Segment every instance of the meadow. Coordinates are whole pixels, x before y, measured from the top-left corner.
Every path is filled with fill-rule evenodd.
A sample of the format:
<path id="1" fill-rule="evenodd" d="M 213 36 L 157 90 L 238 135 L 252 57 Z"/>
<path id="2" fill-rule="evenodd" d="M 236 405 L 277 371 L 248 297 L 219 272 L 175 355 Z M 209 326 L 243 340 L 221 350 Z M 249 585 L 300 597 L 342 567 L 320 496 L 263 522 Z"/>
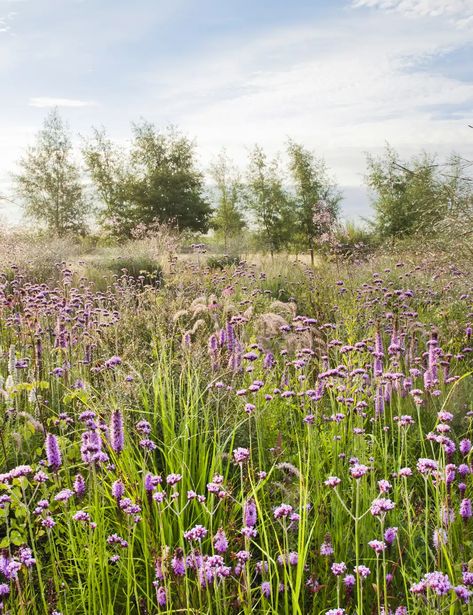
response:
<path id="1" fill-rule="evenodd" d="M 2 613 L 44 615 L 193 613 L 394 614 L 472 613 L 473 575 L 472 462 L 473 266 L 433 253 L 376 254 L 361 263 L 317 261 L 315 267 L 293 256 L 257 257 L 226 264 L 200 253 L 177 257 L 171 251 L 160 258 L 137 242 L 127 248 L 135 264 L 114 254 L 74 253 L 64 244 L 56 248 L 13 243 L 2 251 L 0 286 L 0 596 Z"/>

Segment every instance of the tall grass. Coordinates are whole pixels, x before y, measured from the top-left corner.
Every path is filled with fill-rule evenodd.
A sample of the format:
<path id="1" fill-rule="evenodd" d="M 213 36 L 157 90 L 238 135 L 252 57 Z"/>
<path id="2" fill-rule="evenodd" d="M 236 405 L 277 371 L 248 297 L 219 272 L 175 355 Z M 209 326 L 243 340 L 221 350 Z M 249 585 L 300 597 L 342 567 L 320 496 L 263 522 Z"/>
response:
<path id="1" fill-rule="evenodd" d="M 302 263 L 245 263 L 220 270 L 207 270 L 205 261 L 190 258 L 167 271 L 163 288 L 125 273 L 99 290 L 64 266 L 55 288 L 13 276 L 4 277 L 0 289 L 1 460 L 0 497 L 0 577 L 4 611 L 21 614 L 210 613 L 445 613 L 470 612 L 467 602 L 473 521 L 465 514 L 471 494 L 471 350 L 471 291 L 469 278 L 437 264 L 381 262 L 339 267 L 323 264 L 315 272 Z M 124 420 L 124 446 L 115 446 L 109 424 L 116 409 Z M 47 433 L 56 435 L 62 458 L 60 467 L 53 467 L 45 442 Z M 444 573 L 421 581 L 425 573 Z"/>

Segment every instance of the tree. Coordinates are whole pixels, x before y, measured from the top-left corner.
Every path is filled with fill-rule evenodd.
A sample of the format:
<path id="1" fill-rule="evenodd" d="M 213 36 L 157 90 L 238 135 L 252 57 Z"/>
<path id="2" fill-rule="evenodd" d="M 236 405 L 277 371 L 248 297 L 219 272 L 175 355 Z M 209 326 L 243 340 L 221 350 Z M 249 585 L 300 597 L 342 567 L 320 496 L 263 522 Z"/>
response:
<path id="1" fill-rule="evenodd" d="M 375 211 L 375 227 L 381 237 L 400 238 L 430 229 L 437 223 L 444 218 L 449 207 L 449 198 L 446 182 L 442 179 L 434 156 L 423 153 L 407 161 L 402 161 L 394 149 L 387 144 L 384 154 L 378 157 L 367 155 L 367 168 L 366 181 L 373 194 L 373 204 Z"/>
<path id="2" fill-rule="evenodd" d="M 241 210 L 242 192 L 242 186 L 238 172 L 232 164 L 225 151 L 226 150 L 222 150 L 217 159 L 211 166 L 210 173 L 215 183 L 217 206 L 214 212 L 211 223 L 217 234 L 223 237 L 225 250 L 227 252 L 229 240 L 239 234 L 246 224 Z"/>
<path id="3" fill-rule="evenodd" d="M 116 146 L 107 135 L 104 128 L 98 129 L 94 127 L 92 137 L 86 140 L 82 149 L 84 161 L 102 205 L 102 209 L 99 212 L 99 219 L 103 227 L 119 237 L 130 236 L 133 229 L 138 223 L 139 214 L 131 200 L 131 196 L 133 180 L 126 153 Z"/>
<path id="4" fill-rule="evenodd" d="M 291 204 L 283 185 L 278 158 L 268 161 L 265 153 L 261 147 L 256 145 L 250 153 L 247 174 L 246 204 L 253 216 L 260 240 L 272 255 L 290 243 L 293 222 Z"/>
<path id="5" fill-rule="evenodd" d="M 342 198 L 341 193 L 333 181 L 329 178 L 325 162 L 321 159 L 316 157 L 314 153 L 290 139 L 287 148 L 290 169 L 294 186 L 294 203 L 297 229 L 305 245 L 310 252 L 312 265 L 314 261 L 314 250 L 316 239 L 327 233 L 327 226 L 330 221 L 334 222 L 337 218 L 339 210 L 339 204 Z"/>
<path id="6" fill-rule="evenodd" d="M 143 122 L 133 125 L 133 139 L 131 153 L 131 166 L 133 175 L 131 183 L 131 200 L 136 209 L 140 222 L 146 225 L 156 222 L 173 224 L 180 230 L 186 229 L 202 232 L 207 231 L 211 209 L 204 197 L 204 176 L 197 168 L 195 157 L 195 144 L 170 126 L 165 132 L 159 132 L 151 123 Z"/>
<path id="7" fill-rule="evenodd" d="M 211 207 L 204 198 L 204 183 L 202 173 L 197 170 L 194 144 L 172 127 L 161 133 L 150 122 L 143 122 L 132 125 L 133 137 L 130 150 L 125 152 L 116 147 L 102 130 L 95 129 L 92 138 L 87 141 L 83 151 L 85 161 L 99 197 L 104 206 L 101 214 L 102 224 L 119 237 L 131 237 L 135 228 L 166 224 L 174 226 L 180 230 L 207 231 Z"/>
<path id="8" fill-rule="evenodd" d="M 85 232 L 87 214 L 90 210 L 90 206 L 85 196 L 79 169 L 72 157 L 72 145 L 65 125 L 55 109 L 46 118 L 42 129 L 37 136 L 36 144 L 28 148 L 25 155 L 19 162 L 20 172 L 14 176 L 16 191 L 23 202 L 25 212 L 28 217 L 44 225 L 58 236 L 63 236 L 69 232 Z"/>

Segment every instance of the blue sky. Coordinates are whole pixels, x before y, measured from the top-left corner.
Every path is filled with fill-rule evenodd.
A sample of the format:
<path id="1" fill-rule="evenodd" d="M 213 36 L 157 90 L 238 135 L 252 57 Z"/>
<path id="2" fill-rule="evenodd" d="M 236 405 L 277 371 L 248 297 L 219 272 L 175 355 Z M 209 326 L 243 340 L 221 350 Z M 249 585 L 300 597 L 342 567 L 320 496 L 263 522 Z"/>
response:
<path id="1" fill-rule="evenodd" d="M 12 195 L 9 176 L 24 147 L 31 142 L 49 109 L 57 105 L 79 143 L 79 134 L 86 136 L 91 125 L 104 125 L 116 141 L 127 142 L 130 121 L 143 117 L 163 126 L 173 122 L 197 140 L 201 165 L 205 169 L 223 146 L 242 168 L 249 148 L 257 141 L 273 154 L 282 149 L 288 135 L 300 141 L 324 157 L 337 180 L 346 189 L 345 216 L 364 216 L 370 211 L 363 183 L 365 152 L 380 152 L 387 140 L 406 156 L 423 148 L 446 156 L 452 149 L 473 159 L 473 108 L 473 0 L 253 0 L 173 0 L 0 0 L 0 194 Z M 19 214 L 12 205 L 0 201 L 0 218 L 15 221 Z"/>

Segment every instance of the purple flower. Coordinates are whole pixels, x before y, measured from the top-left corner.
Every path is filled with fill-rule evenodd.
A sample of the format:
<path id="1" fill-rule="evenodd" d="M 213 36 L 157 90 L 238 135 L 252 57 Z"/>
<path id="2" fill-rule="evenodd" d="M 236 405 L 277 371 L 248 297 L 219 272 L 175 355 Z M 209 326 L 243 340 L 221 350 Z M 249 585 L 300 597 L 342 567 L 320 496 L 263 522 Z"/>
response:
<path id="1" fill-rule="evenodd" d="M 439 596 L 446 595 L 451 589 L 451 584 L 448 576 L 443 573 L 435 571 L 424 575 L 423 579 L 418 583 L 411 586 L 410 591 L 415 594 L 424 593 L 429 589 Z"/>
<path id="2" fill-rule="evenodd" d="M 71 490 L 66 488 L 66 489 L 61 490 L 54 498 L 55 501 L 57 501 L 61 502 L 69 500 L 74 494 L 75 493 Z"/>
<path id="3" fill-rule="evenodd" d="M 321 544 L 320 549 L 320 555 L 325 556 L 329 556 L 333 555 L 334 552 L 333 547 L 330 541 L 326 540 Z"/>
<path id="4" fill-rule="evenodd" d="M 350 473 L 353 478 L 358 479 L 359 479 L 365 475 L 369 470 L 367 466 L 363 464 L 355 463 L 350 469 Z"/>
<path id="5" fill-rule="evenodd" d="M 214 539 L 214 548 L 217 553 L 225 553 L 228 548 L 228 541 L 224 531 L 221 527 L 216 533 Z"/>
<path id="6" fill-rule="evenodd" d="M 48 433 L 46 437 L 45 445 L 48 464 L 55 472 L 61 467 L 62 463 L 62 459 L 61 454 L 56 436 L 52 434 Z"/>
<path id="7" fill-rule="evenodd" d="M 359 565 L 354 568 L 354 571 L 359 577 L 363 579 L 367 578 L 370 574 L 370 572 L 371 572 L 369 568 L 363 565 Z"/>
<path id="8" fill-rule="evenodd" d="M 167 598 L 166 589 L 164 586 L 157 586 L 156 591 L 157 600 L 160 607 L 165 607 L 167 602 Z"/>
<path id="9" fill-rule="evenodd" d="M 114 410 L 111 415 L 110 428 L 110 440 L 111 448 L 117 453 L 122 452 L 124 447 L 124 431 L 123 416 L 120 410 Z"/>
<path id="10" fill-rule="evenodd" d="M 376 554 L 379 554 L 383 552 L 386 548 L 386 543 L 382 541 L 376 540 L 371 540 L 373 541 L 369 541 L 368 545 L 374 550 Z"/>
<path id="11" fill-rule="evenodd" d="M 122 548 L 127 548 L 128 546 L 128 542 L 117 534 L 116 533 L 109 535 L 107 538 L 107 544 L 112 545 L 118 545 Z"/>
<path id="12" fill-rule="evenodd" d="M 125 486 L 121 480 L 117 480 L 112 484 L 111 491 L 112 495 L 117 501 L 121 499 L 124 494 L 125 490 Z"/>
<path id="13" fill-rule="evenodd" d="M 72 517 L 74 521 L 81 522 L 89 522 L 90 520 L 90 514 L 82 510 L 80 510 L 75 513 Z"/>
<path id="14" fill-rule="evenodd" d="M 283 503 L 274 509 L 274 518 L 276 519 L 285 518 L 289 516 L 292 512 L 294 508 L 290 505 L 286 504 Z"/>
<path id="15" fill-rule="evenodd" d="M 233 451 L 233 455 L 235 462 L 240 463 L 240 464 L 247 461 L 249 459 L 250 455 L 249 449 L 241 447 L 239 447 Z"/>
<path id="16" fill-rule="evenodd" d="M 200 541 L 205 538 L 208 532 L 206 528 L 201 525 L 197 525 L 184 533 L 184 538 L 189 541 Z"/>
<path id="17" fill-rule="evenodd" d="M 466 604 L 468 604 L 472 593 L 468 588 L 462 585 L 458 585 L 454 589 L 456 596 Z"/>
<path id="18" fill-rule="evenodd" d="M 5 583 L 1 583 L 0 586 L 0 597 L 2 597 L 6 596 L 10 593 L 10 589 L 9 585 Z"/>
<path id="19" fill-rule="evenodd" d="M 182 477 L 182 475 L 178 474 L 169 474 L 166 478 L 166 480 L 167 484 L 172 486 L 176 484 L 181 481 Z"/>
<path id="20" fill-rule="evenodd" d="M 112 356 L 112 357 L 107 360 L 106 360 L 104 364 L 106 368 L 111 369 L 112 369 L 116 366 L 120 365 L 122 363 L 122 359 L 118 356 Z"/>
<path id="21" fill-rule="evenodd" d="M 337 487 L 341 482 L 341 478 L 340 480 L 339 478 L 334 476 L 329 476 L 324 482 L 325 485 L 330 487 L 333 488 Z"/>
<path id="22" fill-rule="evenodd" d="M 438 470 L 438 465 L 436 461 L 431 459 L 425 458 L 419 458 L 417 462 L 417 469 L 421 474 L 426 475 Z"/>
<path id="23" fill-rule="evenodd" d="M 472 517 L 472 504 L 470 499 L 469 498 L 465 498 L 461 501 L 460 508 L 460 515 L 464 521 L 466 521 L 470 518 Z"/>
<path id="24" fill-rule="evenodd" d="M 269 597 L 271 593 L 271 586 L 269 582 L 267 581 L 266 581 L 261 584 L 261 591 L 262 595 L 266 598 L 270 598 Z"/>
<path id="25" fill-rule="evenodd" d="M 85 494 L 86 490 L 86 484 L 84 479 L 82 475 L 78 473 L 75 477 L 73 486 L 74 492 L 75 492 L 77 496 L 81 497 Z"/>
<path id="26" fill-rule="evenodd" d="M 48 529 L 49 529 L 53 528 L 56 524 L 54 520 L 51 516 L 48 516 L 41 521 L 42 526 Z"/>
<path id="27" fill-rule="evenodd" d="M 376 498 L 372 503 L 370 509 L 371 514 L 378 517 L 383 515 L 394 508 L 395 504 L 390 499 L 384 498 Z"/>
<path id="28" fill-rule="evenodd" d="M 249 500 L 244 504 L 243 524 L 248 527 L 255 527 L 257 520 L 257 510 L 255 502 L 253 500 Z"/>
<path id="29" fill-rule="evenodd" d="M 29 547 L 24 546 L 19 548 L 18 557 L 21 563 L 25 565 L 28 568 L 32 568 L 36 564 L 36 560 L 33 556 L 32 551 Z"/>
<path id="30" fill-rule="evenodd" d="M 145 439 L 140 440 L 139 445 L 146 450 L 151 451 L 155 450 L 158 446 L 153 441 L 148 438 L 143 438 Z"/>
<path id="31" fill-rule="evenodd" d="M 397 536 L 398 531 L 398 527 L 389 527 L 391 528 L 387 528 L 384 534 L 384 540 L 388 546 L 391 546 L 394 542 Z"/>
<path id="32" fill-rule="evenodd" d="M 174 556 L 171 561 L 171 566 L 173 571 L 176 576 L 184 576 L 186 568 L 184 555 L 182 549 L 177 548 L 175 552 Z"/>
<path id="33" fill-rule="evenodd" d="M 135 427 L 138 432 L 145 435 L 149 435 L 151 432 L 151 426 L 149 422 L 145 420 L 140 420 L 140 421 L 136 423 Z"/>
<path id="34" fill-rule="evenodd" d="M 339 562 L 341 563 L 334 562 L 331 567 L 331 569 L 332 573 L 336 576 L 341 576 L 346 572 L 347 568 L 345 563 L 343 562 Z"/>

